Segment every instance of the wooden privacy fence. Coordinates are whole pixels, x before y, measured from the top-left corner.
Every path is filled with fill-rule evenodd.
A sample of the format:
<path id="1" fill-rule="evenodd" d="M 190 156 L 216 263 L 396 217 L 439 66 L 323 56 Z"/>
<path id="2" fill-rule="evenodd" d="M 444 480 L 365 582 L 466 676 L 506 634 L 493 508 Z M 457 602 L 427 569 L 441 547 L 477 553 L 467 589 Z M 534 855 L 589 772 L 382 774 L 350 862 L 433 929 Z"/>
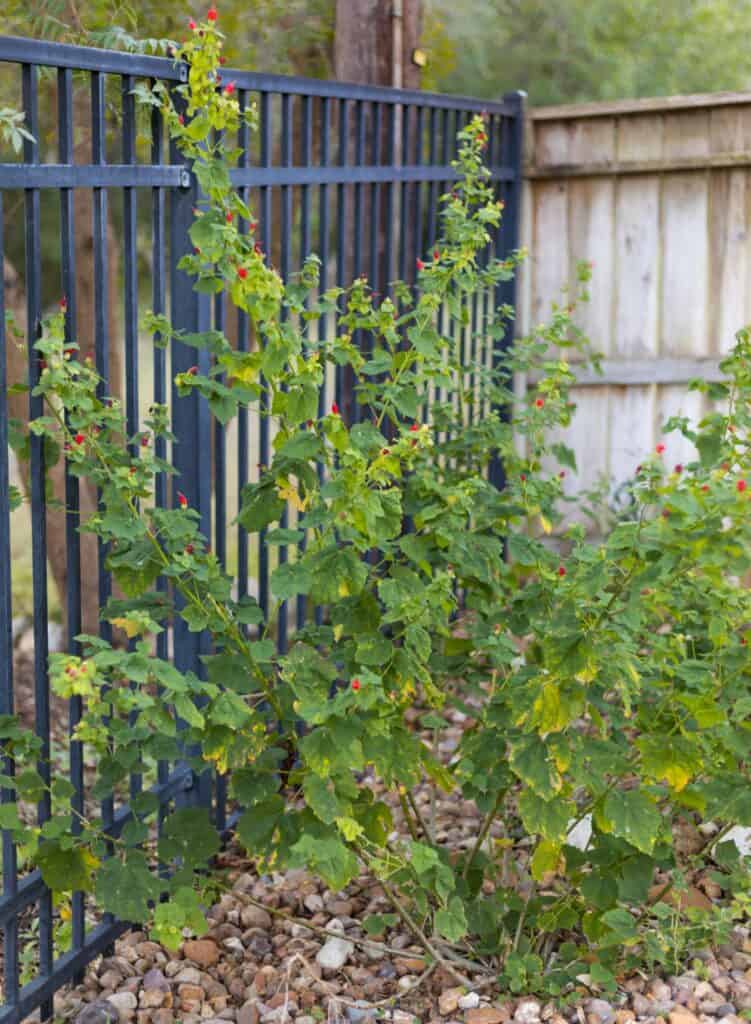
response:
<path id="1" fill-rule="evenodd" d="M 545 318 L 562 285 L 574 285 L 578 260 L 592 260 L 591 300 L 576 318 L 604 357 L 602 377 L 582 371 L 575 396 L 579 408 L 566 440 L 576 450 L 579 472 L 571 487 L 580 490 L 606 474 L 616 486 L 632 476 L 636 465 L 657 442 L 662 422 L 676 413 L 696 417 L 703 411 L 703 397 L 687 391 L 687 382 L 695 376 L 719 377 L 718 360 L 732 345 L 735 331 L 751 319 L 751 93 L 717 94 L 532 109 L 526 134 L 526 171 L 522 239 L 532 252 L 521 289 L 521 322 L 525 329 Z M 689 459 L 692 449 L 675 434 L 666 439 L 669 465 Z"/>

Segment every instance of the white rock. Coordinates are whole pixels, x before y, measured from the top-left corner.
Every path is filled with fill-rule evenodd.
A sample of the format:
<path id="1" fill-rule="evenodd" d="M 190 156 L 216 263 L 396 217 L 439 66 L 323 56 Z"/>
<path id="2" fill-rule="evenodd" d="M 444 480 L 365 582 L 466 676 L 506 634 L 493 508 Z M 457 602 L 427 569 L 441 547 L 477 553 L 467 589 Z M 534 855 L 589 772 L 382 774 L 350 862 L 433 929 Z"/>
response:
<path id="1" fill-rule="evenodd" d="M 476 992 L 470 992 L 458 998 L 458 1007 L 463 1010 L 467 1010 L 477 1008 L 480 1002 L 480 995 Z"/>
<path id="2" fill-rule="evenodd" d="M 583 817 L 580 822 L 574 823 L 571 821 L 569 831 L 566 837 L 567 844 L 577 849 L 584 851 L 588 845 L 592 835 L 592 816 L 589 814 Z"/>
<path id="3" fill-rule="evenodd" d="M 514 1013 L 514 1020 L 519 1024 L 536 1024 L 540 1019 L 541 1006 L 538 1001 L 531 999 L 521 1000 Z"/>
<path id="4" fill-rule="evenodd" d="M 751 856 L 751 828 L 739 826 L 735 826 L 726 833 L 724 837 L 724 841 L 730 841 L 734 842 L 739 852 L 743 856 Z"/>
<path id="5" fill-rule="evenodd" d="M 338 970 L 343 966 L 354 951 L 354 945 L 343 937 L 344 929 L 342 922 L 335 918 L 328 923 L 327 930 L 339 933 L 339 935 L 329 937 L 316 956 L 316 960 L 323 969 Z"/>

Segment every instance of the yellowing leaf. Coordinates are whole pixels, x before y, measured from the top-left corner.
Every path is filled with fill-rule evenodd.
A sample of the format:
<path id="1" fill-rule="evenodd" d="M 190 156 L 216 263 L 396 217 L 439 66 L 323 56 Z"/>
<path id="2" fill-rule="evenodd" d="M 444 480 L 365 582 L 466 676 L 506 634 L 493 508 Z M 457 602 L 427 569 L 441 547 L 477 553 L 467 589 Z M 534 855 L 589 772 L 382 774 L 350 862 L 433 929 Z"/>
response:
<path id="1" fill-rule="evenodd" d="M 112 625 L 124 632 L 129 639 L 140 634 L 143 629 L 143 623 L 137 619 L 125 617 L 116 617 L 111 620 Z"/>
<path id="2" fill-rule="evenodd" d="M 549 519 L 542 514 L 540 514 L 539 519 L 541 528 L 545 534 L 550 534 L 552 530 L 552 525 Z"/>
<path id="3" fill-rule="evenodd" d="M 335 822 L 341 833 L 347 841 L 354 841 L 363 834 L 364 830 L 360 824 L 350 817 L 337 817 Z"/>
<path id="4" fill-rule="evenodd" d="M 561 854 L 561 844 L 548 840 L 542 840 L 538 845 L 532 857 L 530 866 L 532 877 L 539 882 L 547 873 L 563 871 L 565 867 L 565 860 Z"/>

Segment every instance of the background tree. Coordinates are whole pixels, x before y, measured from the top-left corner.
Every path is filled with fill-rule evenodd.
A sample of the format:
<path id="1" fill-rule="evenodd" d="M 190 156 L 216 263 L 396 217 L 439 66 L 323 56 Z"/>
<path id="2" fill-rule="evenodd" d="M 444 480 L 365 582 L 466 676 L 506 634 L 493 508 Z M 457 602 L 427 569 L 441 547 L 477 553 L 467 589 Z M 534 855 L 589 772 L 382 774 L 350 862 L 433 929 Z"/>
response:
<path id="1" fill-rule="evenodd" d="M 496 98 L 511 89 L 526 89 L 533 104 L 541 104 L 739 89 L 747 88 L 751 79 L 751 61 L 748 55 L 747 36 L 751 3 L 745 0 L 597 0 L 427 0 L 430 84 L 445 90 Z"/>

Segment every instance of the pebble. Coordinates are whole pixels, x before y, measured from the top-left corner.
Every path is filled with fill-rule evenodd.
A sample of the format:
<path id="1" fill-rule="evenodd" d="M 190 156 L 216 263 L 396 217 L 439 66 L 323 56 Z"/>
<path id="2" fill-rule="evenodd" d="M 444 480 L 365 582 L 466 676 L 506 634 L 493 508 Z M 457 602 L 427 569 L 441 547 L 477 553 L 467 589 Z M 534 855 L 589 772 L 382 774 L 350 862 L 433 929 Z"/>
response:
<path id="1" fill-rule="evenodd" d="M 467 1011 L 465 1018 L 465 1024 L 505 1024 L 509 1019 L 508 1012 L 501 1008 L 491 1007 L 481 1007 Z"/>
<path id="2" fill-rule="evenodd" d="M 105 1000 L 99 1000 L 85 1005 L 75 1017 L 75 1024 L 116 1024 L 120 1019 L 119 1012 L 115 1005 L 107 999 Z"/>
<path id="3" fill-rule="evenodd" d="M 118 992 L 108 997 L 107 1001 L 115 1008 L 119 1015 L 119 1019 L 122 1021 L 128 1020 L 134 1016 L 138 1003 L 136 996 L 131 992 Z"/>
<path id="4" fill-rule="evenodd" d="M 585 1010 L 590 1017 L 594 1019 L 593 1024 L 611 1024 L 615 1018 L 615 1011 L 612 1005 L 603 999 L 595 998 L 587 1000 L 584 1006 Z"/>
<path id="5" fill-rule="evenodd" d="M 458 998 L 458 1008 L 464 1010 L 476 1009 L 480 1003 L 480 995 L 476 992 L 470 992 Z"/>
<path id="6" fill-rule="evenodd" d="M 183 953 L 186 959 L 190 960 L 205 968 L 211 967 L 219 961 L 219 950 L 216 943 L 211 939 L 200 939 L 185 942 L 183 946 Z"/>
<path id="7" fill-rule="evenodd" d="M 448 1016 L 456 1011 L 459 1006 L 459 1001 L 465 993 L 463 987 L 455 987 L 444 990 L 440 995 L 438 1001 L 439 1013 L 443 1016 Z"/>
<path id="8" fill-rule="evenodd" d="M 517 1006 L 514 1015 L 514 1020 L 519 1024 L 536 1024 L 540 1019 L 540 1015 L 541 1007 L 539 1002 L 533 999 L 524 999 Z"/>
<path id="9" fill-rule="evenodd" d="M 354 951 L 354 945 L 344 938 L 344 926 L 339 919 L 335 918 L 328 923 L 327 930 L 342 934 L 329 937 L 316 955 L 316 960 L 322 968 L 334 971 L 342 968 Z"/>
<path id="10" fill-rule="evenodd" d="M 240 919 L 244 928 L 258 928 L 264 930 L 270 929 L 272 925 L 272 917 L 267 911 L 254 905 L 249 905 L 242 908 L 240 915 Z"/>

